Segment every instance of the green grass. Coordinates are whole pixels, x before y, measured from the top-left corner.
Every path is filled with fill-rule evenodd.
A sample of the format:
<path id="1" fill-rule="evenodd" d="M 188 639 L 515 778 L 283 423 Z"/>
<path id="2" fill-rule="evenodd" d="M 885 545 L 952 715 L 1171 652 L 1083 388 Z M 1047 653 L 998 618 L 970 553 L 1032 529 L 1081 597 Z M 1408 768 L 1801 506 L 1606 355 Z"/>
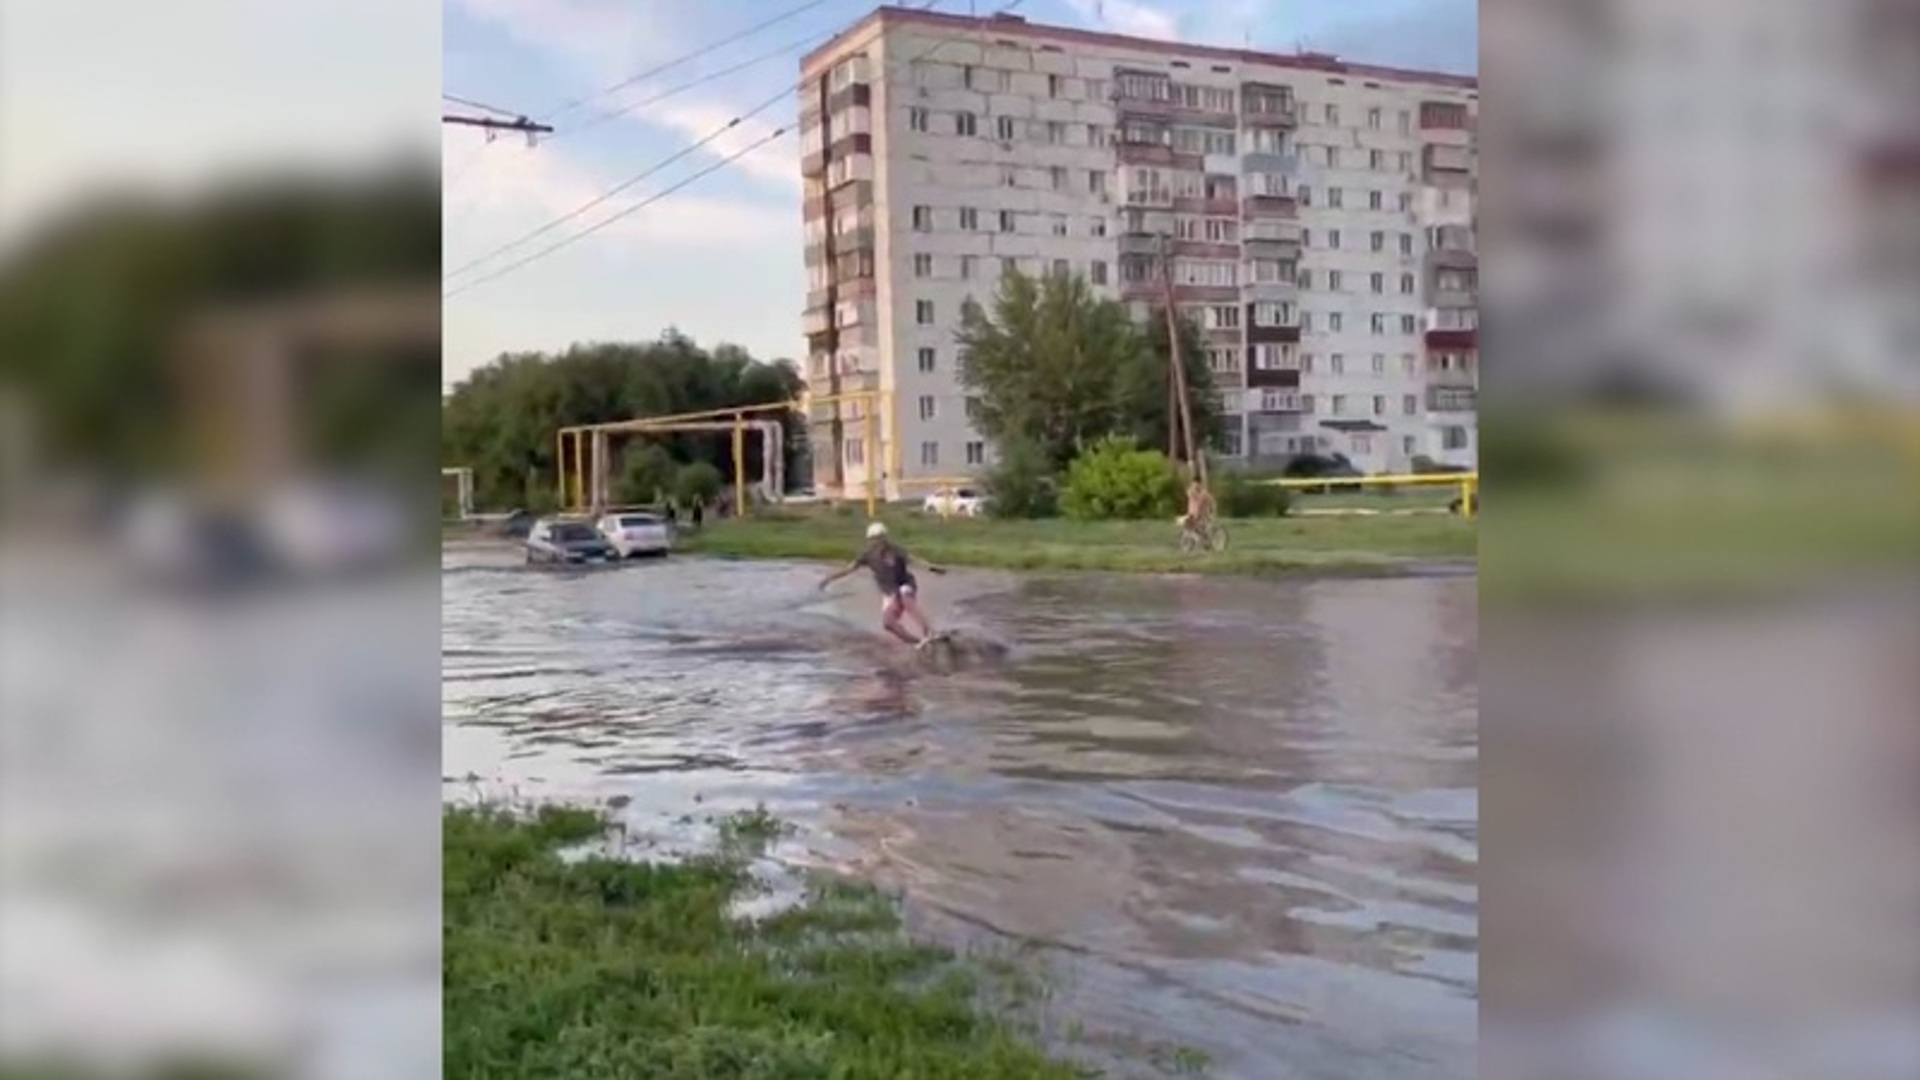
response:
<path id="1" fill-rule="evenodd" d="M 1048 1055 L 1031 1028 L 995 1006 L 991 971 L 905 935 L 896 906 L 871 888 L 835 879 L 816 879 L 802 905 L 751 924 L 729 916 L 730 903 L 752 888 L 740 846 L 773 839 L 781 827 L 763 812 L 722 823 L 722 852 L 672 863 L 633 861 L 592 845 L 607 834 L 607 821 L 592 811 L 547 806 L 525 814 L 496 808 L 448 808 L 444 814 L 444 1075 L 454 1080 L 816 1080 L 1050 1080 L 1096 1074 Z"/>
<path id="2" fill-rule="evenodd" d="M 1476 524 L 1452 516 L 1246 519 L 1226 521 L 1231 543 L 1227 552 L 1184 556 L 1177 548 L 1177 528 L 1171 520 L 1146 522 L 998 521 L 979 519 L 940 520 L 897 506 L 881 510 L 893 536 L 918 559 L 939 564 L 1017 570 L 1035 570 L 1257 574 L 1375 572 L 1412 561 L 1475 556 Z M 864 519 L 859 513 L 823 513 L 772 515 L 715 523 L 680 540 L 682 551 L 740 558 L 850 559 L 862 542 Z"/>

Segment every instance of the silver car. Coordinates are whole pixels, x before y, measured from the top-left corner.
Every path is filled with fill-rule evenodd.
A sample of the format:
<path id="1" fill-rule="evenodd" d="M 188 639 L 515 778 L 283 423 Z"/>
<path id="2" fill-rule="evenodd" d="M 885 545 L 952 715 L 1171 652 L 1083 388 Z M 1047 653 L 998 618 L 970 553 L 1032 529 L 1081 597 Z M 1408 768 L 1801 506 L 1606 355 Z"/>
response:
<path id="1" fill-rule="evenodd" d="M 613 562 L 619 554 L 593 526 L 584 522 L 543 519 L 533 525 L 525 540 L 526 562 L 571 565 Z"/>
<path id="2" fill-rule="evenodd" d="M 598 526 L 600 533 L 611 547 L 624 559 L 643 555 L 664 556 L 670 551 L 672 544 L 671 528 L 661 516 L 648 513 L 628 512 L 608 515 L 600 519 Z"/>

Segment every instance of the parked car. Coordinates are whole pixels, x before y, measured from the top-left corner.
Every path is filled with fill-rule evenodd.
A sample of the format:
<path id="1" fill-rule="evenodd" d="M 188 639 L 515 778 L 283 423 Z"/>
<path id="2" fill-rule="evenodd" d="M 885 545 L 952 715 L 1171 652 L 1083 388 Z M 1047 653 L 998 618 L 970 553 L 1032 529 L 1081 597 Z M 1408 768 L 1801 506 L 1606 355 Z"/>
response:
<path id="1" fill-rule="evenodd" d="M 1292 459 L 1283 467 L 1283 475 L 1290 479 L 1337 479 L 1365 476 L 1344 454 L 1335 453 L 1331 455 L 1303 454 Z M 1361 484 L 1334 484 L 1301 487 L 1300 492 L 1307 494 L 1325 494 L 1331 492 L 1355 492 L 1361 490 Z"/>
<path id="2" fill-rule="evenodd" d="M 927 496 L 922 507 L 925 513 L 943 516 L 977 516 L 983 511 L 984 499 L 975 489 L 963 488 L 943 488 Z"/>
<path id="3" fill-rule="evenodd" d="M 532 525 L 525 542 L 526 559 L 528 563 L 540 563 L 576 565 L 594 562 L 610 562 L 620 557 L 613 546 L 591 525 L 584 522 L 543 519 Z"/>
<path id="4" fill-rule="evenodd" d="M 599 520 L 598 527 L 600 533 L 617 554 L 625 559 L 642 555 L 663 556 L 671 550 L 672 537 L 668 522 L 659 515 L 640 512 L 628 512 L 608 515 Z"/>

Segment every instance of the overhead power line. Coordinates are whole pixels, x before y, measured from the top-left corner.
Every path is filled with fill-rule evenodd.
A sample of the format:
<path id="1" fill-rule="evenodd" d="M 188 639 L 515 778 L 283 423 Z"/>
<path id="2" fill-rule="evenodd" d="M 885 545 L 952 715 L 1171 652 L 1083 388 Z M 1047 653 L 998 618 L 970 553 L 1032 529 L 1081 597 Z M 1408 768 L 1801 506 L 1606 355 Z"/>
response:
<path id="1" fill-rule="evenodd" d="M 645 169 L 566 214 L 453 270 L 445 278 L 452 279 L 576 218 L 638 184 L 668 166 L 716 140 L 743 123 L 804 89 L 808 80 L 802 79 L 729 121 L 696 142 Z M 620 213 L 596 223 L 562 241 L 442 294 L 446 300 L 526 265 L 653 203 L 699 178 L 726 166 L 784 134 L 789 127 L 782 127 Z M 887 66 L 881 74 L 882 81 L 893 71 L 910 66 L 948 44 L 971 39 L 970 33 L 942 36 L 917 53 Z M 1004 16 L 1019 7 L 1025 0 L 1013 0 L 991 14 Z M 939 0 L 920 5 L 923 10 L 937 5 Z"/>
<path id="2" fill-rule="evenodd" d="M 758 65 L 787 54 L 811 48 L 830 40 L 837 32 L 816 33 L 739 62 L 676 85 L 640 100 L 607 112 L 598 113 L 577 125 L 561 129 L 555 138 L 575 135 L 703 85 Z"/>
<path id="3" fill-rule="evenodd" d="M 442 100 L 458 105 L 511 118 L 519 118 L 523 115 L 515 111 L 500 108 L 457 95 L 442 92 Z"/>

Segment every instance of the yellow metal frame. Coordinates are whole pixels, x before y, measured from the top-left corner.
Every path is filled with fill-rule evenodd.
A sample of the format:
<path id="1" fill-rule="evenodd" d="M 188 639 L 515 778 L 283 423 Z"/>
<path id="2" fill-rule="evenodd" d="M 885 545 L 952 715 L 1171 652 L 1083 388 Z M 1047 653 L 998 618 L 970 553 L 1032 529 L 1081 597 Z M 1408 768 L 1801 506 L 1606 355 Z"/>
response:
<path id="1" fill-rule="evenodd" d="M 1300 478 L 1281 478 L 1255 481 L 1255 483 L 1292 489 L 1305 489 L 1327 487 L 1332 485 L 1421 486 L 1453 485 L 1459 488 L 1461 499 L 1461 513 L 1464 518 L 1475 517 L 1479 476 L 1475 471 L 1470 473 L 1382 475 Z"/>
<path id="2" fill-rule="evenodd" d="M 877 518 L 879 495 L 876 465 L 881 459 L 879 415 L 893 395 L 885 390 L 867 390 L 828 395 L 807 395 L 787 401 L 562 427 L 556 433 L 556 465 L 559 502 L 566 509 L 588 508 L 586 477 L 588 466 L 589 438 L 613 434 L 640 434 L 695 430 L 732 430 L 735 513 L 746 517 L 748 510 L 744 461 L 745 440 L 750 418 L 763 413 L 799 412 L 803 424 L 811 424 L 810 407 L 819 404 L 864 403 L 874 406 L 867 411 L 864 442 L 867 479 L 866 508 L 868 518 Z M 897 456 L 897 439 L 888 439 L 888 449 Z"/>

